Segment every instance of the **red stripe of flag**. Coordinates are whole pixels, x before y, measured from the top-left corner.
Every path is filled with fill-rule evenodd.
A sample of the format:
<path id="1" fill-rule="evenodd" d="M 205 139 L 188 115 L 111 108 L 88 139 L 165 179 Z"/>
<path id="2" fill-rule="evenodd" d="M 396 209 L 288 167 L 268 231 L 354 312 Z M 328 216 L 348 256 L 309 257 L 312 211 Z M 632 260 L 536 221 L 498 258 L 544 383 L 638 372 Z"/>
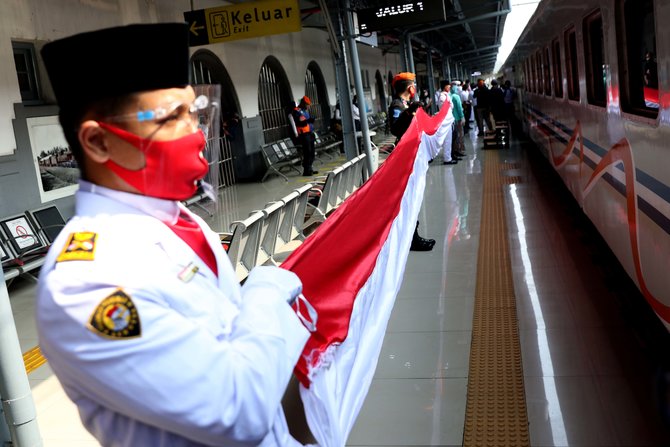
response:
<path id="1" fill-rule="evenodd" d="M 407 183 L 413 171 L 422 131 L 430 135 L 434 134 L 444 119 L 450 107 L 443 107 L 439 114 L 431 118 L 420 109 L 398 146 L 367 182 L 339 206 L 300 247 L 293 252 L 281 266 L 296 273 L 303 283 L 303 293 L 318 313 L 317 329 L 311 336 L 295 369 L 296 376 L 306 388 L 310 385 L 309 370 L 317 365 L 328 347 L 343 342 L 347 336 L 354 301 L 361 287 L 365 284 L 373 270 L 380 251 L 386 241 L 393 222 L 399 212 L 401 201 L 406 191 Z"/>

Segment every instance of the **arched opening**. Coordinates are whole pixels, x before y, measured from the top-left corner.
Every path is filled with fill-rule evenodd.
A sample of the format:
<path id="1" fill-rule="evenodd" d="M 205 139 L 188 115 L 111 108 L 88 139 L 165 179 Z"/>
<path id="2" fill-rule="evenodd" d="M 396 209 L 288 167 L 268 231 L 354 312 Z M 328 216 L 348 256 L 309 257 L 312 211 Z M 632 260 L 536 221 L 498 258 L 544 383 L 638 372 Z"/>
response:
<path id="1" fill-rule="evenodd" d="M 379 70 L 377 70 L 375 76 L 376 85 L 377 93 L 377 100 L 378 110 L 384 112 L 387 110 L 387 99 L 386 90 L 383 78 Z"/>
<path id="2" fill-rule="evenodd" d="M 221 131 L 220 138 L 216 141 L 208 141 L 208 147 L 215 147 L 218 151 L 218 165 L 219 187 L 225 187 L 236 183 L 236 176 L 233 162 L 235 153 L 244 152 L 244 141 L 239 118 L 239 101 L 232 81 L 226 69 L 218 57 L 213 53 L 207 50 L 198 50 L 191 58 L 191 77 L 193 85 L 204 84 L 221 84 L 221 95 L 220 99 L 221 109 L 220 121 Z"/>
<path id="3" fill-rule="evenodd" d="M 312 61 L 308 64 L 305 76 L 305 94 L 311 99 L 311 104 L 308 109 L 311 116 L 315 119 L 314 128 L 317 132 L 326 132 L 330 125 L 330 110 L 328 96 L 325 81 L 321 70 L 316 62 Z"/>
<path id="4" fill-rule="evenodd" d="M 394 77 L 392 72 L 390 70 L 388 73 L 388 81 L 387 85 L 388 91 L 389 92 L 388 95 L 389 97 L 393 98 L 394 94 L 392 85 L 393 77 Z"/>
<path id="5" fill-rule="evenodd" d="M 268 143 L 287 138 L 292 138 L 293 136 L 287 117 L 294 105 L 293 97 L 290 85 L 285 72 L 279 61 L 274 56 L 268 56 L 265 60 L 262 66 L 259 74 L 258 91 L 258 97 L 259 113 L 261 117 L 263 129 L 264 142 Z"/>

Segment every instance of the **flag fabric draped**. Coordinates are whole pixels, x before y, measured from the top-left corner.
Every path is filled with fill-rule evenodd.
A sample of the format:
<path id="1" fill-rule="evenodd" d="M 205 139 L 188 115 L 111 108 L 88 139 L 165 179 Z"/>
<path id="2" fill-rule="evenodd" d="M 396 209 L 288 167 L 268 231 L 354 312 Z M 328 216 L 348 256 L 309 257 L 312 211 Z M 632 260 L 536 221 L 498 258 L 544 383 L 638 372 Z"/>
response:
<path id="1" fill-rule="evenodd" d="M 368 391 L 381 349 L 385 331 L 396 296 L 400 288 L 412 238 L 423 198 L 428 161 L 436 156 L 451 132 L 453 115 L 446 105 L 432 118 L 420 109 L 398 145 L 387 159 L 367 182 L 353 194 L 283 263 L 281 267 L 295 272 L 303 281 L 303 293 L 318 313 L 317 328 L 308 341 L 294 372 L 301 383 L 300 392 L 309 426 L 320 447 L 344 446 Z"/>

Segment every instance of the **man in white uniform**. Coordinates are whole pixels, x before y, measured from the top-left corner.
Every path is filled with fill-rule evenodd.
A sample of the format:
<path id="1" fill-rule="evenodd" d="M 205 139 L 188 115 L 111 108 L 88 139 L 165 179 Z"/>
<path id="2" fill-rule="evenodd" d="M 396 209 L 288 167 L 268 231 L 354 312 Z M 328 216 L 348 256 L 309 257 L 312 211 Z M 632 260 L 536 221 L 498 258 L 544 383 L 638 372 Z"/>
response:
<path id="1" fill-rule="evenodd" d="M 289 434 L 280 401 L 309 334 L 289 304 L 301 291 L 301 282 L 293 273 L 271 266 L 253 270 L 241 288 L 216 233 L 180 203 L 196 191 L 196 184 L 209 170 L 202 153 L 205 142 L 196 114 L 207 107 L 207 97 L 196 97 L 188 78 L 187 24 L 130 25 L 77 35 L 47 44 L 41 52 L 59 105 L 59 118 L 69 144 L 81 169 L 82 179 L 76 197 L 76 213 L 53 244 L 40 275 L 36 313 L 41 348 L 65 390 L 78 407 L 84 426 L 105 446 L 282 446 L 298 444 Z"/>
<path id="2" fill-rule="evenodd" d="M 444 159 L 443 164 L 448 165 L 456 164 L 461 159 L 452 157 L 452 145 L 453 131 L 450 131 L 445 139 L 442 149 Z M 441 81 L 441 89 L 439 95 L 437 104 L 440 111 L 446 102 L 451 107 L 453 107 L 450 91 L 451 89 L 451 84 L 447 81 Z"/>

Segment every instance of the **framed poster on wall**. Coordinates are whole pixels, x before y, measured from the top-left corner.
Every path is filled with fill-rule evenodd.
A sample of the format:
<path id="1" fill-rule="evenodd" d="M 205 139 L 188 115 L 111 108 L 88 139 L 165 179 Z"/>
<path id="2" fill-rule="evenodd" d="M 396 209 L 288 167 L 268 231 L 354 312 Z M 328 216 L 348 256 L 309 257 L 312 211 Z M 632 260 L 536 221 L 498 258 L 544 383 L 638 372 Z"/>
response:
<path id="1" fill-rule="evenodd" d="M 69 147 L 62 132 L 57 116 L 32 117 L 26 119 L 34 163 L 38 181 L 38 187 L 42 203 L 47 202 L 74 194 L 78 187 L 79 170 Z"/>

